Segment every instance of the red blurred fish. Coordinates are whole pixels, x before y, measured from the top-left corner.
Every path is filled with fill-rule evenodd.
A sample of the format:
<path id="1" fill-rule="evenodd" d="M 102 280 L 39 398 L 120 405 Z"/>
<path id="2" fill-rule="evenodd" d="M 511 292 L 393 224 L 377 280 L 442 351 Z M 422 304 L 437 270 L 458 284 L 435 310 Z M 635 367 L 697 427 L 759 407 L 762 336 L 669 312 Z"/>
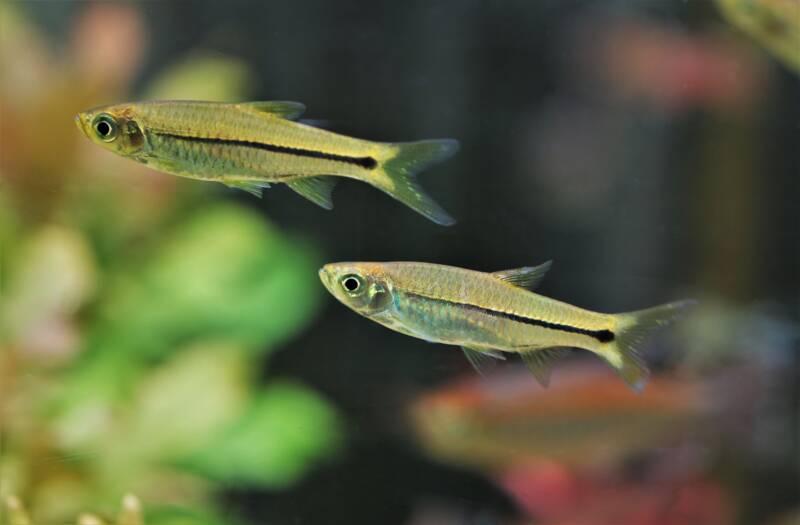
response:
<path id="1" fill-rule="evenodd" d="M 635 394 L 600 367 L 571 365 L 565 369 L 556 389 L 544 390 L 530 382 L 522 371 L 494 375 L 490 378 L 469 380 L 435 391 L 418 400 L 411 408 L 411 418 L 416 432 L 424 447 L 435 457 L 446 462 L 496 471 L 531 460 L 555 460 L 571 466 L 607 465 L 628 456 L 656 448 L 685 437 L 697 427 L 696 423 L 709 412 L 699 385 L 656 377 L 645 393 Z"/>
<path id="2" fill-rule="evenodd" d="M 735 523 L 732 501 L 726 491 L 716 482 L 703 479 L 649 479 L 630 481 L 575 475 L 557 464 L 525 465 L 500 476 L 500 484 L 508 491 L 527 514 L 538 519 L 536 523 L 551 525 L 720 525 Z"/>

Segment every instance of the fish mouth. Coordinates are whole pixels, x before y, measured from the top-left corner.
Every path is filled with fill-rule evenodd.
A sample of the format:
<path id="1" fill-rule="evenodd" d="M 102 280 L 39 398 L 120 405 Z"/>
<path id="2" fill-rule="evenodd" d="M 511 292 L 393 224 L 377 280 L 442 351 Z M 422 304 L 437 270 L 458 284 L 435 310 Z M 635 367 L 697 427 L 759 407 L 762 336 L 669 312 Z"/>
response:
<path id="1" fill-rule="evenodd" d="M 331 290 L 331 274 L 327 271 L 325 267 L 319 268 L 318 274 L 323 285 L 329 290 Z"/>
<path id="2" fill-rule="evenodd" d="M 88 136 L 86 125 L 85 121 L 84 114 L 80 113 L 76 115 L 75 114 L 74 121 L 75 123 L 77 128 L 83 133 Z"/>

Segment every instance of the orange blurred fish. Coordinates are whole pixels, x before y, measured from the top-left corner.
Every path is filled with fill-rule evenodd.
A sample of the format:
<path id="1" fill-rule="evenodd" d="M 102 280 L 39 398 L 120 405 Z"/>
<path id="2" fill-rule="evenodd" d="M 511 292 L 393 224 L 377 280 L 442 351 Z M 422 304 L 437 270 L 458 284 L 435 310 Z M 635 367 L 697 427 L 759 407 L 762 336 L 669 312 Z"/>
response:
<path id="1" fill-rule="evenodd" d="M 542 390 L 527 380 L 524 373 L 514 370 L 487 378 L 464 381 L 427 394 L 415 402 L 410 409 L 412 425 L 419 439 L 432 456 L 447 462 L 492 470 L 500 470 L 529 460 L 554 460 L 575 466 L 608 464 L 635 453 L 662 445 L 674 437 L 681 437 L 708 412 L 702 386 L 656 377 L 645 392 L 636 396 L 598 367 L 572 364 L 566 367 L 558 390 Z"/>

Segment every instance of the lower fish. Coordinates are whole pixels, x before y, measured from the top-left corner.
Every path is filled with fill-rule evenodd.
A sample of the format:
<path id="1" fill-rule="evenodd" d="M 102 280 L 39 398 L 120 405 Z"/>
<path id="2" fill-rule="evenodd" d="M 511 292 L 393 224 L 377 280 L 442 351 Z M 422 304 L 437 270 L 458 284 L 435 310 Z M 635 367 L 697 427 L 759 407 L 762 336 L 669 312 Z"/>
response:
<path id="1" fill-rule="evenodd" d="M 283 101 L 234 103 L 183 101 L 154 101 L 106 106 L 80 113 L 75 119 L 77 125 L 91 141 L 119 155 L 145 164 L 162 172 L 195 179 L 220 182 L 228 186 L 242 189 L 258 196 L 273 183 L 284 183 L 301 195 L 326 209 L 333 208 L 332 191 L 338 177 L 357 179 L 381 190 L 438 224 L 451 225 L 455 220 L 429 196 L 416 181 L 415 175 L 431 165 L 447 159 L 458 150 L 458 142 L 451 139 L 428 140 L 404 143 L 380 143 L 344 136 L 296 121 L 306 108 L 300 103 Z"/>
<path id="2" fill-rule="evenodd" d="M 468 360 L 478 371 L 491 358 L 502 359 L 504 353 L 519 354 L 541 385 L 548 386 L 552 362 L 562 356 L 567 348 L 586 349 L 608 362 L 631 388 L 640 392 L 650 374 L 636 347 L 652 329 L 669 324 L 694 301 L 684 300 L 629 313 L 605 314 L 579 308 L 532 292 L 552 263 L 488 273 L 435 264 L 412 262 L 343 262 L 325 265 L 319 272 L 323 284 L 338 300 L 356 312 L 393 330 L 428 341 L 461 346 Z"/>

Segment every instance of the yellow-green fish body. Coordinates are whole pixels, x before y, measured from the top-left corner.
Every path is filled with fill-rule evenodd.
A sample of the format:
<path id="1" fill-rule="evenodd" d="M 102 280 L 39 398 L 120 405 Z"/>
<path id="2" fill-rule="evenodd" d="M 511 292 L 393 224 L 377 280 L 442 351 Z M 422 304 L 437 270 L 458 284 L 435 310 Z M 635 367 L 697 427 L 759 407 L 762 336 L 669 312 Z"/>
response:
<path id="1" fill-rule="evenodd" d="M 760 44 L 796 73 L 800 73 L 800 1 L 796 0 L 717 0 L 717 4 L 725 17 L 733 24 L 756 39 Z"/>
<path id="2" fill-rule="evenodd" d="M 414 177 L 417 172 L 452 155 L 457 149 L 457 142 L 449 139 L 402 143 L 380 143 L 348 137 L 293 121 L 305 110 L 302 104 L 291 102 L 257 102 L 236 104 L 186 101 L 156 101 L 109 106 L 81 113 L 76 119 L 79 128 L 94 142 L 118 154 L 146 164 L 154 169 L 183 177 L 220 182 L 258 195 L 272 183 L 285 183 L 303 196 L 328 209 L 332 208 L 331 193 L 337 177 L 347 177 L 366 182 L 394 197 L 437 223 L 452 224 L 454 220 L 420 188 Z"/>
<path id="3" fill-rule="evenodd" d="M 634 347 L 647 332 L 656 327 L 669 323 L 689 301 L 678 302 L 642 311 L 622 314 L 603 314 L 583 309 L 531 292 L 549 267 L 549 263 L 534 267 L 487 273 L 434 264 L 410 262 L 386 263 L 336 263 L 327 265 L 319 272 L 323 283 L 336 298 L 357 312 L 394 330 L 429 341 L 461 346 L 470 361 L 477 367 L 484 357 L 501 357 L 500 352 L 520 354 L 539 380 L 547 385 L 551 361 L 559 356 L 563 348 L 581 348 L 595 353 L 611 364 L 632 388 L 640 389 L 647 377 L 647 369 Z"/>

